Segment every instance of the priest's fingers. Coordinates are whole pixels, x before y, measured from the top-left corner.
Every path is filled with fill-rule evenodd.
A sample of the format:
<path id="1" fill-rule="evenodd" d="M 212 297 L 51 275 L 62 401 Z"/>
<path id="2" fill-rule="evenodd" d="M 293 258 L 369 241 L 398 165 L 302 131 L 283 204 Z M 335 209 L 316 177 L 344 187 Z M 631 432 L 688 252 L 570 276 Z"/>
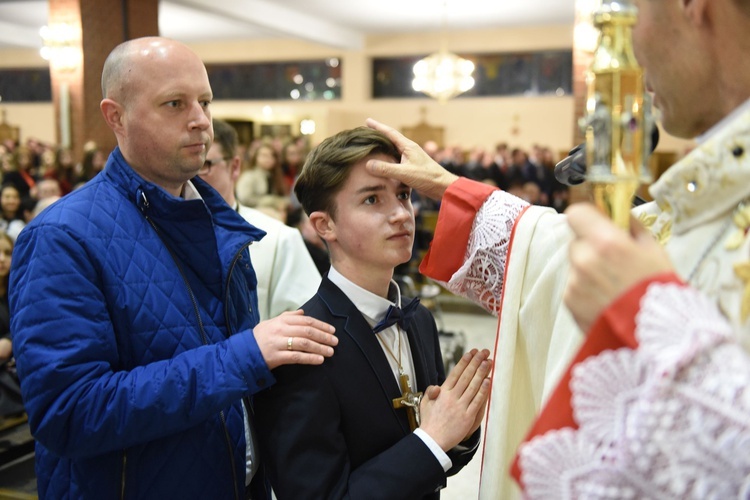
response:
<path id="1" fill-rule="evenodd" d="M 563 300 L 583 331 L 587 331 L 602 311 L 618 297 L 635 284 L 655 275 L 671 271 L 672 265 L 667 254 L 647 231 L 636 221 L 631 221 L 630 232 L 624 231 L 613 224 L 596 209 L 589 204 L 577 204 L 567 210 L 568 222 L 576 237 L 569 246 L 570 271 Z"/>
<path id="2" fill-rule="evenodd" d="M 392 128 L 368 118 L 367 125 L 384 133 L 394 144 L 401 155 L 400 163 L 393 163 L 380 160 L 371 160 L 367 162 L 366 168 L 372 174 L 377 176 L 396 179 L 413 188 L 427 196 L 434 199 L 440 199 L 448 187 L 459 178 L 455 175 L 449 172 L 435 161 L 415 143 L 411 141 Z"/>
<path id="3" fill-rule="evenodd" d="M 598 235 L 596 236 L 608 235 L 613 231 L 624 233 L 622 229 L 617 226 L 592 204 L 588 203 L 574 203 L 566 209 L 567 220 L 570 227 L 577 238 L 585 238 L 591 235 Z"/>
<path id="4" fill-rule="evenodd" d="M 393 128 L 376 120 L 371 118 L 366 118 L 366 124 L 368 127 L 383 133 L 396 147 L 399 153 L 403 154 L 405 150 L 410 148 L 412 149 L 419 148 L 418 145 Z"/>
<path id="5" fill-rule="evenodd" d="M 270 369 L 285 364 L 321 364 L 325 358 L 333 355 L 333 346 L 337 345 L 338 341 L 334 334 L 335 330 L 331 325 L 316 319 L 304 315 L 302 311 L 286 312 L 275 318 L 261 322 L 252 330 L 263 357 Z"/>
<path id="6" fill-rule="evenodd" d="M 617 286 L 616 266 L 600 259 L 593 245 L 584 240 L 573 240 L 570 245 L 569 250 L 570 270 L 563 296 L 563 300 L 581 329 L 586 332 L 601 312 L 617 295 Z"/>

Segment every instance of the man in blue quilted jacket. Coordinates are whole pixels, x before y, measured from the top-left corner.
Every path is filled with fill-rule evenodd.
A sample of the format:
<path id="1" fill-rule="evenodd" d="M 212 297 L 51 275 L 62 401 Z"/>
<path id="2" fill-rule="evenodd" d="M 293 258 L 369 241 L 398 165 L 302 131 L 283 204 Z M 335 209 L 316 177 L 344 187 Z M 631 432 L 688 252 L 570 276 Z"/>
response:
<path id="1" fill-rule="evenodd" d="M 58 201 L 33 221 L 18 238 L 11 275 L 14 344 L 30 426 L 37 441 L 36 466 L 39 494 L 42 499 L 189 498 L 213 499 L 270 498 L 253 442 L 251 395 L 275 382 L 269 369 L 288 363 L 321 364 L 337 342 L 331 326 L 294 311 L 258 324 L 256 280 L 247 249 L 265 233 L 247 224 L 212 188 L 195 176 L 202 167 L 213 136 L 210 108 L 212 94 L 204 64 L 186 45 L 153 36 L 126 42 L 114 49 L 103 66 L 101 111 L 119 142 L 102 173 L 80 189 Z"/>

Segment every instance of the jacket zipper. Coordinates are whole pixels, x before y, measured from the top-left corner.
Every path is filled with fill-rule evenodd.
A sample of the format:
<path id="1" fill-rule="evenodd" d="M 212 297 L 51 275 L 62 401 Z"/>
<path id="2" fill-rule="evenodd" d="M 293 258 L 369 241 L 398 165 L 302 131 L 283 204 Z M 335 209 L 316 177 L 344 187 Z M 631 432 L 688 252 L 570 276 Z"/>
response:
<path id="1" fill-rule="evenodd" d="M 244 251 L 248 249 L 252 242 L 239 249 L 233 258 L 228 272 L 227 279 L 225 294 L 225 321 L 227 325 L 227 331 L 230 336 L 233 330 L 230 320 L 229 313 L 229 284 L 231 280 L 231 277 L 238 261 Z M 253 312 L 252 309 L 248 309 L 248 312 Z"/>
<path id="2" fill-rule="evenodd" d="M 141 195 L 143 202 L 143 207 L 141 210 L 145 218 L 152 227 L 170 254 L 181 276 L 189 294 L 198 323 L 199 327 L 200 335 L 203 345 L 208 345 L 207 337 L 205 333 L 204 326 L 194 294 L 187 278 L 176 256 L 171 248 L 167 243 L 158 227 L 146 213 L 149 205 L 145 192 L 141 191 Z M 220 410 L 219 415 L 223 427 L 230 461 L 229 461 L 233 479 L 233 484 L 236 500 L 240 500 L 240 497 L 237 485 L 238 480 L 236 471 L 234 465 L 234 457 L 231 440 L 226 421 L 224 410 Z M 123 492 L 124 490 L 124 481 L 123 483 Z"/>
<path id="3" fill-rule="evenodd" d="M 127 450 L 123 450 L 122 466 L 121 483 L 121 492 L 120 496 L 121 500 L 125 499 L 126 476 L 127 458 Z"/>
<path id="4" fill-rule="evenodd" d="M 228 336 L 232 336 L 234 329 L 229 314 L 229 284 L 235 268 L 242 255 L 242 253 L 249 249 L 252 242 L 240 248 L 232 259 L 227 276 L 225 295 L 225 308 L 224 310 Z M 249 426 L 252 426 L 254 412 L 249 397 L 243 397 L 242 400 L 249 419 Z M 258 461 L 258 451 L 256 448 L 255 460 Z M 253 313 L 251 306 L 248 307 L 248 312 Z M 254 463 L 252 468 L 257 470 L 257 464 Z M 253 442 L 249 443 L 246 443 L 246 446 L 253 446 Z M 250 431 L 251 435 L 246 437 L 252 439 L 252 428 Z"/>

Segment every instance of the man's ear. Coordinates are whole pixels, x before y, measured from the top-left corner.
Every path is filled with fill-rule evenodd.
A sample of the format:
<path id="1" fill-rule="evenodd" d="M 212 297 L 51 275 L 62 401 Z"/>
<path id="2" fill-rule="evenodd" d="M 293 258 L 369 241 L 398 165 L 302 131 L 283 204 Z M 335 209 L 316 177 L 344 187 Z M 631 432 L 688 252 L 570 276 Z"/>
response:
<path id="1" fill-rule="evenodd" d="M 320 238 L 329 243 L 336 240 L 336 232 L 335 223 L 327 212 L 320 211 L 316 211 L 309 214 L 309 219 L 312 226 Z"/>
<path id="2" fill-rule="evenodd" d="M 121 134 L 124 128 L 124 117 L 122 105 L 111 99 L 105 98 L 100 102 L 100 108 L 104 117 L 105 121 L 112 130 L 116 133 Z"/>
<path id="3" fill-rule="evenodd" d="M 704 25 L 708 21 L 709 17 L 708 11 L 710 4 L 713 0 L 681 0 L 681 5 L 685 16 L 694 24 L 698 26 Z"/>
<path id="4" fill-rule="evenodd" d="M 242 163 L 241 158 L 236 154 L 230 161 L 230 171 L 231 181 L 235 184 L 238 179 L 241 172 L 241 165 Z"/>

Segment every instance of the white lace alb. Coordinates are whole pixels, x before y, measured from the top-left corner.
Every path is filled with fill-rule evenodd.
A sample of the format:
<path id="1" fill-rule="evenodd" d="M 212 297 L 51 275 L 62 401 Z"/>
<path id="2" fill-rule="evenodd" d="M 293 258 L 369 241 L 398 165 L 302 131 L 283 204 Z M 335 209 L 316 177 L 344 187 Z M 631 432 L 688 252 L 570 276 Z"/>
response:
<path id="1" fill-rule="evenodd" d="M 523 200 L 503 191 L 496 191 L 491 194 L 478 211 L 474 221 L 467 247 L 464 263 L 454 274 L 445 286 L 453 293 L 467 298 L 478 304 L 491 313 L 497 315 L 500 308 L 507 259 L 513 227 L 520 214 L 529 204 Z"/>
<path id="2" fill-rule="evenodd" d="M 643 298 L 637 320 L 638 348 L 604 352 L 581 363 L 574 370 L 571 384 L 574 414 L 580 428 L 553 431 L 536 438 L 521 449 L 521 464 L 528 498 L 623 499 L 709 499 L 750 498 L 750 358 L 737 341 L 729 325 L 713 303 L 693 289 L 671 284 L 652 284 Z"/>

